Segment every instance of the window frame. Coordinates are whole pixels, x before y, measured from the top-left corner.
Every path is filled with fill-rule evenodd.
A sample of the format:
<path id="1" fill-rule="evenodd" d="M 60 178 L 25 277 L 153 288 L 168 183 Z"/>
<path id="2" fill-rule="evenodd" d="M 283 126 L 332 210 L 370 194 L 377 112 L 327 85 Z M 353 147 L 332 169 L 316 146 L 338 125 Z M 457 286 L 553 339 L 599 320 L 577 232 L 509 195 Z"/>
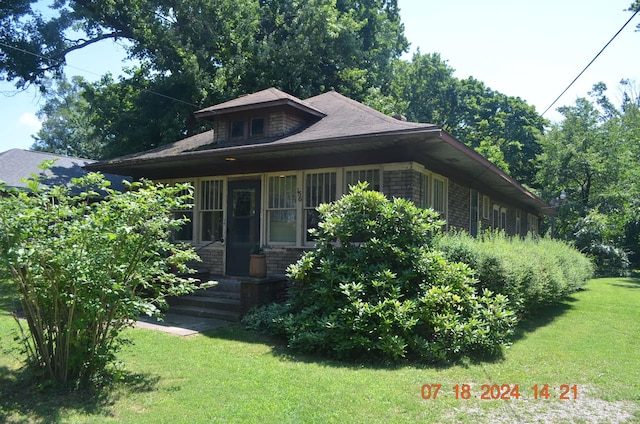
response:
<path id="1" fill-rule="evenodd" d="M 175 218 L 175 213 L 186 212 L 191 214 L 190 222 L 187 223 L 186 226 L 191 226 L 191 239 L 179 239 L 175 238 L 175 230 L 171 230 L 170 240 L 173 242 L 179 242 L 190 243 L 195 246 L 198 232 L 196 220 L 196 210 L 198 202 L 198 189 L 199 187 L 197 178 L 191 179 L 187 178 L 187 179 L 164 180 L 164 184 L 174 185 L 182 183 L 190 183 L 193 188 L 193 199 L 191 199 L 190 203 L 192 207 L 188 209 L 176 209 L 172 210 L 172 217 Z M 179 229 L 182 230 L 186 227 L 184 226 Z"/>
<path id="2" fill-rule="evenodd" d="M 370 171 L 374 172 L 378 172 L 379 186 L 377 189 L 369 184 L 369 190 L 374 190 L 379 192 L 384 193 L 383 181 L 384 177 L 384 171 L 381 165 L 374 166 L 368 166 L 348 167 L 344 167 L 342 172 L 343 176 L 343 180 L 342 187 L 343 191 L 342 195 L 349 193 L 349 185 L 347 175 L 347 173 L 352 172 L 366 172 Z M 358 179 L 359 182 L 363 180 Z"/>
<path id="3" fill-rule="evenodd" d="M 271 173 L 264 176 L 265 181 L 264 200 L 264 231 L 263 231 L 265 243 L 271 246 L 293 247 L 299 245 L 300 233 L 300 226 L 301 216 L 300 207 L 302 194 L 300 190 L 300 172 L 282 172 L 278 173 Z M 293 241 L 271 241 L 271 212 L 275 211 L 293 211 L 295 215 L 295 224 L 294 222 L 295 233 Z M 272 188 L 270 178 L 286 178 L 288 177 L 294 177 L 295 181 L 293 185 L 293 196 L 294 204 L 293 208 L 271 207 L 271 196 Z"/>
<path id="4" fill-rule="evenodd" d="M 482 195 L 482 218 L 487 220 L 491 219 L 491 206 L 490 197 L 486 195 Z"/>
<path id="5" fill-rule="evenodd" d="M 302 211 L 301 227 L 302 229 L 301 233 L 302 243 L 303 246 L 314 246 L 316 241 L 308 239 L 309 235 L 308 234 L 307 211 L 316 209 L 318 205 L 314 206 L 307 206 L 308 198 L 307 177 L 313 175 L 331 174 L 335 175 L 335 186 L 334 191 L 335 199 L 330 201 L 335 201 L 344 195 L 342 188 L 342 182 L 341 173 L 338 168 L 330 168 L 326 169 L 317 169 L 306 171 L 303 174 L 301 183 L 303 196 L 301 203 Z M 324 199 L 319 203 L 325 203 Z"/>
<path id="6" fill-rule="evenodd" d="M 226 213 L 225 208 L 227 184 L 225 178 L 215 177 L 210 178 L 200 178 L 197 182 L 197 192 L 200 195 L 193 200 L 198 200 L 194 206 L 194 214 L 196 211 L 195 209 L 197 205 L 198 225 L 197 242 L 201 244 L 209 243 L 207 244 L 221 243 L 224 241 L 225 235 L 225 229 Z M 220 223 L 221 227 L 220 238 L 217 240 L 204 240 L 202 232 L 204 229 L 203 221 L 204 223 L 203 215 L 208 212 L 218 212 L 221 214 Z M 204 205 L 205 197 L 203 194 L 204 187 L 206 182 L 213 182 L 219 184 L 219 208 L 205 208 Z"/>
<path id="7" fill-rule="evenodd" d="M 437 174 L 432 174 L 432 208 L 441 215 L 439 216 L 446 221 L 448 221 L 448 179 Z M 436 193 L 437 195 L 436 186 L 436 182 L 442 182 L 442 210 L 439 210 L 436 206 Z"/>

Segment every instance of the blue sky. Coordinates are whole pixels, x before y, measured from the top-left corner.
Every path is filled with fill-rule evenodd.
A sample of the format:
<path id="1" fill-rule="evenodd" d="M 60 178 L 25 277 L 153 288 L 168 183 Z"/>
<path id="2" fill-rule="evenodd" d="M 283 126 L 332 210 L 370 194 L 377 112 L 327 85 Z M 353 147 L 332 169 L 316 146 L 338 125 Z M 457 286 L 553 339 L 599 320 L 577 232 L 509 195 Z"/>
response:
<path id="1" fill-rule="evenodd" d="M 535 1 L 515 0 L 398 0 L 406 35 L 410 42 L 412 53 L 418 47 L 422 53 L 438 52 L 455 69 L 457 78 L 474 77 L 493 89 L 508 95 L 520 97 L 543 112 L 632 15 L 626 11 L 632 0 L 539 0 Z M 544 117 L 557 121 L 560 116 L 555 110 L 558 106 L 573 104 L 576 98 L 586 96 L 594 83 L 604 81 L 609 88 L 609 95 L 614 100 L 619 98 L 618 83 L 623 78 L 633 79 L 640 88 L 640 33 L 635 30 L 640 21 L 640 13 L 635 18 L 573 86 Z M 12 84 L 0 81 L 0 151 L 15 148 L 29 149 L 33 141 L 31 137 L 40 127 L 35 115 L 44 102 L 34 88 L 16 94 Z M 119 73 L 123 65 L 124 51 L 120 46 L 107 41 L 73 53 L 68 58 L 67 76 L 80 75 L 93 81 L 106 72 Z"/>

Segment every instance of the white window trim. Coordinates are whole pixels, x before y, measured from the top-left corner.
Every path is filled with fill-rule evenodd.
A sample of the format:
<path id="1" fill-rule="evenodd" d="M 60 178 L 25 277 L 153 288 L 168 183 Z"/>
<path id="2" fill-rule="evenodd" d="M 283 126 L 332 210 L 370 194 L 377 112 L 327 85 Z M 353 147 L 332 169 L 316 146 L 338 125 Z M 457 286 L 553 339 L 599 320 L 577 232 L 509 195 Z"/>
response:
<path id="1" fill-rule="evenodd" d="M 303 194 L 301 184 L 302 176 L 302 172 L 298 171 L 290 171 L 286 172 L 277 172 L 264 174 L 262 181 L 263 191 L 262 189 L 261 223 L 261 243 L 269 246 L 278 247 L 297 247 L 301 246 L 301 227 L 300 223 L 303 217 L 302 210 L 302 198 Z M 274 177 L 286 177 L 289 176 L 296 176 L 296 204 L 295 208 L 296 214 L 296 226 L 295 224 L 296 233 L 294 242 L 280 242 L 270 241 L 270 232 L 269 211 L 274 209 L 269 208 L 269 178 Z"/>
<path id="2" fill-rule="evenodd" d="M 380 185 L 379 190 L 380 192 L 384 193 L 384 170 L 382 165 L 375 165 L 371 166 L 359 166 L 343 167 L 339 173 L 342 175 L 342 183 L 341 188 L 344 192 L 336 197 L 340 198 L 343 195 L 349 193 L 349 188 L 346 184 L 347 179 L 345 174 L 348 172 L 354 172 L 374 170 L 378 170 L 379 172 Z M 369 190 L 373 189 L 370 185 Z"/>
<path id="3" fill-rule="evenodd" d="M 226 209 L 227 203 L 227 180 L 223 177 L 205 177 L 196 179 L 194 186 L 194 229 L 195 231 L 195 226 L 201 227 L 202 217 L 202 212 L 213 211 L 218 211 L 218 209 L 205 209 L 201 208 L 201 197 L 202 183 L 206 181 L 220 181 L 222 190 L 222 199 L 220 212 L 222 212 L 222 233 L 221 235 L 222 241 L 218 240 L 212 241 L 203 241 L 200 228 L 198 228 L 198 232 L 194 233 L 194 237 L 196 245 L 209 245 L 213 246 L 218 245 L 222 245 L 226 237 L 226 223 L 227 213 Z M 198 218 L 195 220 L 196 212 Z"/>
<path id="4" fill-rule="evenodd" d="M 336 200 L 340 199 L 345 194 L 344 187 L 344 175 L 345 173 L 343 168 L 322 168 L 318 169 L 306 170 L 301 173 L 301 185 L 302 195 L 299 224 L 300 229 L 299 246 L 310 247 L 315 246 L 316 242 L 314 241 L 307 241 L 306 224 L 305 220 L 306 216 L 306 181 L 307 175 L 311 174 L 336 173 Z"/>
<path id="5" fill-rule="evenodd" d="M 489 196 L 483 195 L 482 198 L 482 218 L 487 220 L 491 219 L 491 205 Z"/>

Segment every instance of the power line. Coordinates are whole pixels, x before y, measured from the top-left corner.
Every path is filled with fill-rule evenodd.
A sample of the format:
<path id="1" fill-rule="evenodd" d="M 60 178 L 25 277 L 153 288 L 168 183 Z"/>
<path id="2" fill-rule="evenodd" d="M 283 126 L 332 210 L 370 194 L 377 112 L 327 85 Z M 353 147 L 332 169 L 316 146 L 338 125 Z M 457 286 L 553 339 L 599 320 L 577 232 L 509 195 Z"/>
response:
<path id="1" fill-rule="evenodd" d="M 145 92 L 161 97 L 165 98 L 197 108 L 199 106 L 195 104 L 167 95 L 152 90 L 146 89 L 141 89 L 141 91 Z M 54 61 L 51 58 L 35 53 L 13 46 L 12 46 L 0 41 L 0 46 L 18 51 L 27 54 L 34 56 L 47 61 Z M 64 63 L 66 64 L 64 66 L 75 69 L 79 71 L 100 77 L 103 76 L 97 73 L 75 66 Z M 57 62 L 62 64 L 62 61 Z"/>
<path id="2" fill-rule="evenodd" d="M 639 8 L 629 19 L 606 44 L 597 54 L 586 66 L 578 75 L 562 92 L 545 110 L 540 116 L 544 116 L 555 104 L 569 89 L 582 75 L 590 66 L 604 51 L 611 43 L 633 19 L 640 11 Z"/>

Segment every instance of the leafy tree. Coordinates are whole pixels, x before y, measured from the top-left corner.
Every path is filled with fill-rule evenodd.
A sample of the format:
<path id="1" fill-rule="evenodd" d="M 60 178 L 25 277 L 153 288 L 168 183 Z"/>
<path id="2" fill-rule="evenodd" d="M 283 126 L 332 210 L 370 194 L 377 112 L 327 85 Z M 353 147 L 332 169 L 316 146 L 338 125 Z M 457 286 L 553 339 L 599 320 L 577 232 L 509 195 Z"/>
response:
<path id="1" fill-rule="evenodd" d="M 165 296 L 183 294 L 193 290 L 195 279 L 178 277 L 170 269 L 187 272 L 186 261 L 198 259 L 192 248 L 168 243 L 169 231 L 178 228 L 183 222 L 172 218 L 171 209 L 185 208 L 188 195 L 179 194 L 189 186 L 170 187 L 143 182 L 130 184 L 126 193 L 114 192 L 98 173 L 75 181 L 72 190 L 62 186 L 44 190 L 40 186 L 36 175 L 29 182 L 30 192 L 0 191 L 0 270 L 7 270 L 18 289 L 28 328 L 22 338 L 29 364 L 43 371 L 46 378 L 63 383 L 73 382 L 85 383 L 104 373 L 124 339 L 120 335 L 121 330 L 132 325 L 141 313 L 157 316 L 160 307 L 166 306 Z M 95 189 L 106 195 L 101 201 L 95 201 L 99 193 Z"/>
<path id="2" fill-rule="evenodd" d="M 623 91 L 623 103 L 617 107 L 606 95 L 606 85 L 598 83 L 591 92 L 592 100 L 584 98 L 578 99 L 574 105 L 558 108 L 564 117 L 563 121 L 554 125 L 541 140 L 543 151 L 538 162 L 537 186 L 543 187 L 543 196 L 553 200 L 563 190 L 566 194 L 566 199 L 558 202 L 557 233 L 560 237 L 577 242 L 582 249 L 600 252 L 601 257 L 599 263 L 610 272 L 609 257 L 614 248 L 624 248 L 639 253 L 636 231 L 637 209 L 640 196 L 640 169 L 636 160 L 640 155 L 640 117 L 638 105 L 640 98 L 629 81 L 623 80 L 621 87 Z M 587 234 L 598 245 L 594 247 L 578 234 Z"/>
<path id="3" fill-rule="evenodd" d="M 201 130 L 190 115 L 194 110 L 246 93 L 273 86 L 303 98 L 335 88 L 358 100 L 363 100 L 370 88 L 385 81 L 393 60 L 407 48 L 396 0 L 317 0 L 302 2 L 295 0 L 252 1 L 164 0 L 131 0 L 123 2 L 95 2 L 88 0 L 63 0 L 54 2 L 49 18 L 26 7 L 8 8 L 3 20 L 2 42 L 21 49 L 4 49 L 0 61 L 0 72 L 19 86 L 31 83 L 42 84 L 48 75 L 62 73 L 65 56 L 70 52 L 103 40 L 125 40 L 130 58 L 140 63 L 129 77 L 116 82 L 108 78 L 93 86 L 92 106 L 97 110 L 93 124 L 103 132 L 107 156 L 134 152 L 176 140 L 175 135 L 190 135 Z M 123 118 L 112 100 L 121 95 L 126 110 L 136 111 Z M 169 96 L 181 100 L 177 103 L 161 96 Z M 25 50 L 38 55 L 26 55 Z"/>
<path id="4" fill-rule="evenodd" d="M 316 246 L 288 269 L 293 282 L 289 292 L 289 304 L 282 310 L 275 309 L 276 331 L 286 336 L 292 348 L 303 351 L 324 353 L 334 357 L 356 359 L 368 358 L 395 360 L 406 357 L 431 362 L 451 361 L 467 355 L 499 355 L 515 322 L 514 314 L 506 309 L 506 297 L 485 291 L 481 294 L 475 293 L 470 269 L 466 265 L 448 262 L 430 246 L 433 235 L 442 225 L 433 211 L 420 209 L 405 199 L 388 200 L 380 193 L 366 190 L 366 184 L 360 184 L 340 200 L 318 207 L 321 219 Z"/>
<path id="5" fill-rule="evenodd" d="M 398 110 L 411 121 L 428 122 L 436 124 L 479 152 L 518 180 L 524 182 L 531 182 L 535 175 L 534 159 L 542 152 L 537 140 L 547 122 L 535 110 L 520 98 L 508 96 L 490 89 L 481 82 L 471 77 L 461 81 L 453 76 L 454 70 L 437 54 L 422 54 L 418 51 L 409 62 L 402 62 L 398 64 L 394 74 L 395 80 L 390 91 L 397 98 L 406 101 L 406 109 Z"/>
<path id="6" fill-rule="evenodd" d="M 63 155 L 94 159 L 101 159 L 103 147 L 101 140 L 96 134 L 93 127 L 89 123 L 91 118 L 89 105 L 83 95 L 83 86 L 85 82 L 81 77 L 75 76 L 70 82 L 65 79 L 58 80 L 56 89 L 45 94 L 46 102 L 37 114 L 43 122 L 42 127 L 34 137 L 33 150 L 42 151 Z"/>

